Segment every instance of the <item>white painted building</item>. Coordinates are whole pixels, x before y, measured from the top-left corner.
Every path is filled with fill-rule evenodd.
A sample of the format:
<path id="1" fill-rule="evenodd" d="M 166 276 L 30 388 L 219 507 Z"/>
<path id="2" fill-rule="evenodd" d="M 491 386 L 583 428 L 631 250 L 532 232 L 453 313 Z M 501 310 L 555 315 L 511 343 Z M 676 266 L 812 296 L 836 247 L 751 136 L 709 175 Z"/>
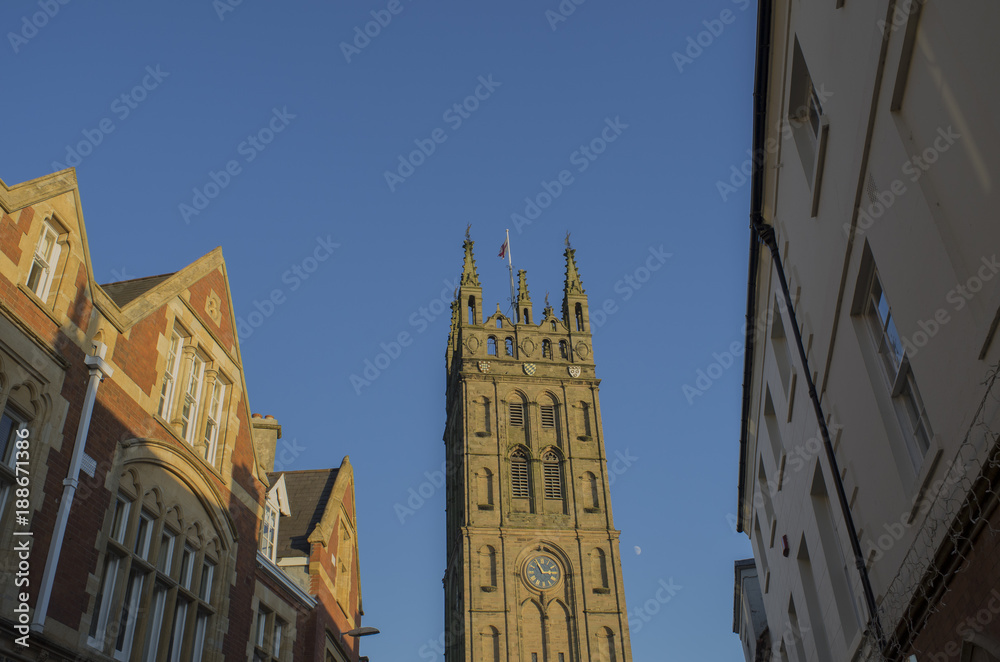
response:
<path id="1" fill-rule="evenodd" d="M 760 0 L 755 104 L 751 231 L 747 345 L 741 439 L 739 527 L 752 541 L 775 660 L 830 662 L 855 659 L 1000 660 L 1000 516 L 997 511 L 1000 389 L 991 379 L 1000 357 L 1000 99 L 1000 2 L 989 0 Z M 879 648 L 837 487 L 841 480 L 886 641 Z M 808 383 L 812 378 L 840 475 L 832 471 Z M 786 306 L 774 255 L 779 256 L 794 306 Z M 808 374 L 798 352 L 796 325 L 809 363 Z M 774 252 L 761 237 L 774 230 Z"/>

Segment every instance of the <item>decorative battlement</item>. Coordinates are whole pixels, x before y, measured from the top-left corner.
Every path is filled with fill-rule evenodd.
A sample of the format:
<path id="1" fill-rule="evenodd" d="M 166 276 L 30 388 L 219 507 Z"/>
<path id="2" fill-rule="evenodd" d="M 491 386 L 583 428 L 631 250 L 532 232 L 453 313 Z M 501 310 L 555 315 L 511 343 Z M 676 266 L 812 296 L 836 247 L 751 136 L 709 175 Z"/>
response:
<path id="1" fill-rule="evenodd" d="M 498 303 L 494 313 L 484 319 L 485 308 L 474 256 L 474 244 L 467 231 L 464 247 L 463 268 L 459 287 L 452 305 L 452 319 L 447 356 L 447 367 L 450 375 L 455 358 L 460 360 L 459 371 L 482 371 L 482 362 L 491 363 L 493 371 L 513 375 L 531 370 L 531 375 L 551 375 L 563 378 L 575 372 L 593 378 L 593 358 L 588 303 L 575 261 L 575 251 L 568 244 L 564 253 L 566 263 L 561 317 L 557 316 L 546 298 L 541 318 L 536 321 L 528 287 L 526 270 L 518 270 L 517 298 L 510 317 L 502 311 Z M 580 369 L 567 373 L 570 364 L 580 365 Z"/>

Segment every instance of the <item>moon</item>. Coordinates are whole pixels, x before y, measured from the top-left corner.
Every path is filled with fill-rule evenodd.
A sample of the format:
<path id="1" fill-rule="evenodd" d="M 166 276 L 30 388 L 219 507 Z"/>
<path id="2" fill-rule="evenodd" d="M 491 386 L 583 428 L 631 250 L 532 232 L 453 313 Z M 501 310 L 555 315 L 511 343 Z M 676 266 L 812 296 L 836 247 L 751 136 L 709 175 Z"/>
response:
<path id="1" fill-rule="evenodd" d="M 634 549 L 636 555 L 640 555 L 642 550 L 641 549 L 639 546 L 635 546 Z"/>

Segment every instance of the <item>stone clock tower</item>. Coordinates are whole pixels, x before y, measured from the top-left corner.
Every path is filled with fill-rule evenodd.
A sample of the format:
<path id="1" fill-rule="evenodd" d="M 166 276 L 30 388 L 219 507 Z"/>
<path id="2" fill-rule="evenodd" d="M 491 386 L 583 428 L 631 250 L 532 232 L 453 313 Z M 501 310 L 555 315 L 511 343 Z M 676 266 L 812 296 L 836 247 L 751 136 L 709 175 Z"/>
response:
<path id="1" fill-rule="evenodd" d="M 613 524 L 587 298 L 575 265 L 575 251 L 567 246 L 565 285 L 560 315 L 547 303 L 536 319 L 523 270 L 519 272 L 518 311 L 511 320 L 498 309 L 484 319 L 485 308 L 473 253 L 473 242 L 466 236 L 461 283 L 453 307 L 447 355 L 447 420 L 444 438 L 448 463 L 447 506 L 447 567 L 445 576 L 446 662 L 632 662 L 619 552 L 619 534 Z"/>

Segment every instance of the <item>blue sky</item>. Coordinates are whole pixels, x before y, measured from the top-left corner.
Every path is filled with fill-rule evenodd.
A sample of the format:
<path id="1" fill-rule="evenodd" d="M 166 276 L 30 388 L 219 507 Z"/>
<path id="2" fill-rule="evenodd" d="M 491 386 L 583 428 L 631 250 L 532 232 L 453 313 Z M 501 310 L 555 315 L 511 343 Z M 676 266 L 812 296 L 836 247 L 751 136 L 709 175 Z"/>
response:
<path id="1" fill-rule="evenodd" d="M 741 360 L 726 353 L 742 350 L 749 188 L 732 172 L 745 162 L 750 144 L 755 4 L 745 0 L 694 3 L 594 0 L 485 3 L 428 0 L 299 2 L 185 0 L 171 3 L 10 0 L 0 8 L 5 95 L 1 101 L 0 176 L 9 186 L 75 164 L 98 282 L 173 272 L 221 245 L 230 275 L 237 317 L 259 323 L 246 328 L 242 348 L 252 410 L 277 416 L 293 459 L 286 470 L 334 466 L 349 453 L 356 472 L 365 623 L 382 629 L 361 648 L 373 660 L 430 660 L 443 627 L 444 490 L 426 484 L 443 462 L 445 350 L 449 315 L 440 313 L 461 269 L 463 233 L 470 222 L 488 310 L 508 297 L 506 266 L 496 255 L 509 227 L 516 267 L 526 269 L 538 313 L 547 290 L 556 306 L 561 299 L 564 233 L 570 232 L 592 311 L 612 302 L 594 337 L 608 455 L 635 458 L 611 487 L 630 616 L 634 660 L 741 660 L 732 625 L 733 559 L 751 556 L 749 542 L 732 528 L 737 485 Z M 403 331 L 412 339 L 368 385 L 351 380 Z M 401 522 L 397 507 L 422 488 L 427 501 Z M 275 289 L 282 292 L 270 315 L 251 315 Z M 666 605 L 655 599 L 661 581 L 680 587 Z M 355 32 L 380 17 L 385 24 L 367 42 Z M 318 245 L 337 244 L 329 260 L 312 261 Z M 644 273 L 647 258 L 664 254 L 661 269 Z M 737 184 L 720 194 L 719 180 Z"/>

